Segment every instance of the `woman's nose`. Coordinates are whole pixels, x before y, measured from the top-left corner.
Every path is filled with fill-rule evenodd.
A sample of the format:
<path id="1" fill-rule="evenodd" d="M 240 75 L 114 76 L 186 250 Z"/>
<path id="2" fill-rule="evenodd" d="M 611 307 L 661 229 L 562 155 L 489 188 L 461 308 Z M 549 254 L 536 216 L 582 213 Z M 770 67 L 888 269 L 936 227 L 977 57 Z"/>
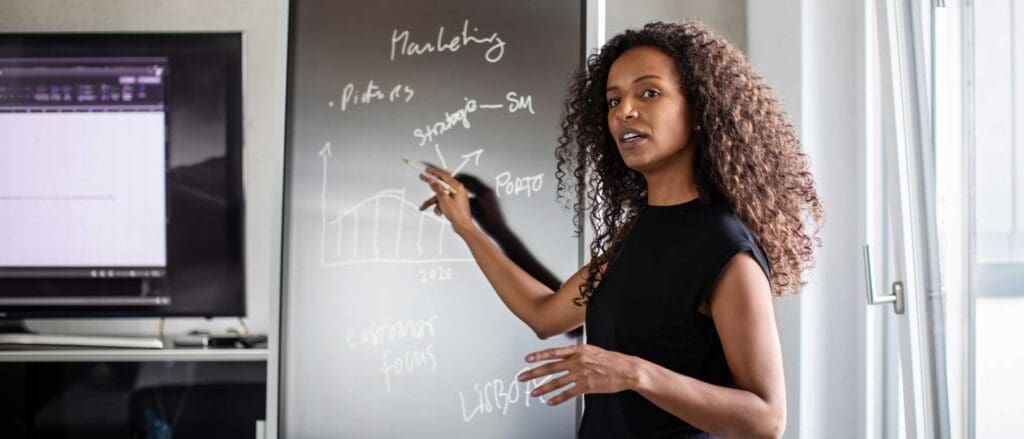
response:
<path id="1" fill-rule="evenodd" d="M 617 109 L 616 114 L 617 118 L 622 121 L 629 120 L 633 119 L 637 117 L 637 112 L 636 107 L 631 100 L 623 99 L 616 108 Z"/>

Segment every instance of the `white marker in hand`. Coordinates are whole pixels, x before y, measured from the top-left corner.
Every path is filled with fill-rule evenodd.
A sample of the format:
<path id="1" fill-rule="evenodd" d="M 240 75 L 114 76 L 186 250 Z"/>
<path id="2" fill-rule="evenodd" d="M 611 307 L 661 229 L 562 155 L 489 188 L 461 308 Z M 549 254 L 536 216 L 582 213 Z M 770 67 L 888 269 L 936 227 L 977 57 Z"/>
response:
<path id="1" fill-rule="evenodd" d="M 428 173 L 426 165 L 418 162 L 412 162 L 408 159 L 402 158 L 402 161 L 407 165 L 411 167 L 419 173 L 439 183 L 445 190 L 448 195 L 453 197 L 458 194 L 457 190 L 446 182 Z"/>

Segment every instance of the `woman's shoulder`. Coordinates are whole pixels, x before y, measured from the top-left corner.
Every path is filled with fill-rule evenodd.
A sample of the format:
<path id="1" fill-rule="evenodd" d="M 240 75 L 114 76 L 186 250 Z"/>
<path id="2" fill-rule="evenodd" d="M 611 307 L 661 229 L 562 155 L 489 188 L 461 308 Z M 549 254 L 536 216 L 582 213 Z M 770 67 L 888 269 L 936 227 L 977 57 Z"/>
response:
<path id="1" fill-rule="evenodd" d="M 766 275 L 770 274 L 770 264 L 756 236 L 748 225 L 729 207 L 719 205 L 709 212 L 707 218 L 708 230 L 710 235 L 711 253 L 718 254 L 723 265 L 739 252 L 749 251 L 762 268 Z"/>
<path id="2" fill-rule="evenodd" d="M 722 240 L 730 242 L 739 242 L 753 240 L 754 236 L 749 226 L 726 204 L 721 202 L 707 204 L 701 215 L 703 225 L 707 233 L 717 240 Z"/>

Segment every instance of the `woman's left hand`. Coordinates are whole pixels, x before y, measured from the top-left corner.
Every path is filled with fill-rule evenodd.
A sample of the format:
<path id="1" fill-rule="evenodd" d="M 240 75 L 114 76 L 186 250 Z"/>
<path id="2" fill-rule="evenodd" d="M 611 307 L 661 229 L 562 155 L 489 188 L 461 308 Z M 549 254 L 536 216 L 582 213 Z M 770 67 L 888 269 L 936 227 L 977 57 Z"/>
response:
<path id="1" fill-rule="evenodd" d="M 638 358 L 590 345 L 575 345 L 566 347 L 549 349 L 532 353 L 525 358 L 528 363 L 549 360 L 557 360 L 539 366 L 520 374 L 518 380 L 523 381 L 567 371 L 565 375 L 556 378 L 532 391 L 531 396 L 541 396 L 570 384 L 574 385 L 546 402 L 550 405 L 556 405 L 582 394 L 599 393 L 614 393 L 634 388 L 637 377 Z"/>

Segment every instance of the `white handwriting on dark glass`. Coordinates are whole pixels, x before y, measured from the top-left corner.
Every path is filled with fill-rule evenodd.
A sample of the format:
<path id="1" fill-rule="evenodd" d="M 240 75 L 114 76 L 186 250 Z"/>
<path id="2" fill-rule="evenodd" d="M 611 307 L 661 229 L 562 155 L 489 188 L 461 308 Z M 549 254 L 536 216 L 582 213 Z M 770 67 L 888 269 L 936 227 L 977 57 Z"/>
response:
<path id="1" fill-rule="evenodd" d="M 411 56 L 416 56 L 428 53 L 456 52 L 472 44 L 485 44 L 489 46 L 483 57 L 492 64 L 500 61 L 504 53 L 505 41 L 500 38 L 497 32 L 484 39 L 469 33 L 469 19 L 464 22 L 462 33 L 446 38 L 444 34 L 446 29 L 442 26 L 438 30 L 436 42 L 410 42 L 410 30 L 393 30 L 391 38 L 391 45 L 390 60 L 394 62 L 396 55 Z M 473 32 L 479 31 L 475 26 Z"/>

